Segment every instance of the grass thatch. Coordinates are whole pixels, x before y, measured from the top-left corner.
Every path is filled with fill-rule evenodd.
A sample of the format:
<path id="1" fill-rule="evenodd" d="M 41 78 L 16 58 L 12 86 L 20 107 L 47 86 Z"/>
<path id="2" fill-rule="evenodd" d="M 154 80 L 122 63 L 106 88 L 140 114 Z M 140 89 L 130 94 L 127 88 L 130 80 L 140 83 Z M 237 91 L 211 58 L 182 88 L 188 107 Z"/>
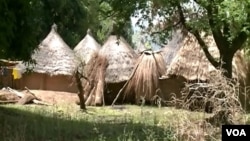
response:
<path id="1" fill-rule="evenodd" d="M 50 33 L 47 36 L 39 45 L 37 50 L 35 50 L 32 56 L 32 59 L 35 60 L 35 64 L 24 65 L 23 63 L 18 65 L 17 68 L 23 69 L 27 68 L 31 69 L 35 72 L 41 73 L 45 73 L 51 75 L 71 75 L 76 68 L 78 62 L 75 56 L 73 51 L 69 47 L 63 40 L 57 32 L 57 28 L 55 24 L 54 24 L 51 29 Z"/>
<path id="2" fill-rule="evenodd" d="M 116 36 L 110 36 L 109 38 L 103 46 L 99 51 L 94 53 L 93 56 L 90 60 L 86 65 L 84 69 L 84 75 L 86 79 L 83 83 L 84 91 L 84 95 L 86 102 L 84 103 L 88 106 L 89 105 L 101 105 L 105 104 L 104 98 L 105 94 L 104 93 L 106 84 L 111 83 L 117 83 L 122 82 L 128 80 L 131 73 L 134 67 L 135 59 L 136 55 L 134 51 L 122 37 L 121 36 L 119 40 L 118 41 Z"/>
<path id="3" fill-rule="evenodd" d="M 89 60 L 90 60 L 93 55 L 93 53 L 98 51 L 101 47 L 101 46 L 91 35 L 90 31 L 89 29 L 85 37 L 75 46 L 74 51 L 77 57 L 80 58 L 81 62 L 85 62 L 83 63 L 87 64 Z"/>
<path id="4" fill-rule="evenodd" d="M 196 80 L 207 81 L 210 75 L 214 73 L 216 70 L 214 66 L 208 61 L 203 51 L 200 46 L 195 37 L 190 34 L 188 34 L 182 41 L 179 45 L 181 46 L 180 50 L 179 50 L 168 69 L 168 74 L 173 75 L 179 75 L 183 76 L 188 80 Z M 241 65 L 242 63 L 244 64 L 243 58 L 243 54 L 239 51 L 238 51 L 235 56 L 233 60 L 233 76 L 234 78 L 238 78 L 238 74 L 242 77 L 246 78 L 246 65 Z M 209 47 L 209 51 L 213 56 L 214 58 L 219 59 L 219 52 L 213 39 L 213 37 L 209 36 L 207 36 L 205 41 L 207 42 Z"/>
<path id="5" fill-rule="evenodd" d="M 125 40 L 122 36 L 118 40 L 116 35 L 111 35 L 104 44 L 100 50 L 99 53 L 100 54 L 107 58 L 108 64 L 105 75 L 105 82 L 108 83 L 116 83 L 128 80 L 130 75 L 133 70 L 135 62 L 135 60 L 137 57 L 136 53 L 135 52 L 132 48 Z"/>
<path id="6" fill-rule="evenodd" d="M 151 102 L 156 95 L 159 95 L 160 91 L 159 86 L 159 77 L 161 77 L 165 72 L 165 64 L 162 56 L 159 52 L 145 51 L 144 51 L 138 59 L 134 70 L 129 81 L 128 82 L 126 88 L 125 86 L 124 94 L 127 96 L 133 94 L 135 95 L 136 103 L 139 103 L 141 99 L 142 100 L 149 101 Z"/>

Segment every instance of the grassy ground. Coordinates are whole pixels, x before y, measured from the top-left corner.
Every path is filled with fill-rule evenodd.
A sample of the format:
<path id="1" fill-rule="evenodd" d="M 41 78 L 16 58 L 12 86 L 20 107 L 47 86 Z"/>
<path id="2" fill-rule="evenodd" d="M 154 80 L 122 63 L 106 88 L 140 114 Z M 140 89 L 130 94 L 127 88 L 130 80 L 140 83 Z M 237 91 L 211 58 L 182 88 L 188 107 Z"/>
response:
<path id="1" fill-rule="evenodd" d="M 205 135 L 205 132 L 198 126 L 194 127 L 194 124 L 187 124 L 193 122 L 194 123 L 208 116 L 203 113 L 194 112 L 190 112 L 183 110 L 179 110 L 172 108 L 145 107 L 126 105 L 117 108 L 105 107 L 87 107 L 88 111 L 86 112 L 80 111 L 78 106 L 74 105 L 63 105 L 50 107 L 34 105 L 19 106 L 17 105 L 0 105 L 0 138 L 4 141 L 57 141 L 85 141 L 89 140 L 98 141 L 129 141 L 140 140 L 155 141 L 162 140 L 166 141 L 179 140 L 187 140 L 179 137 L 179 134 L 183 135 L 189 131 L 197 137 L 200 134 Z"/>

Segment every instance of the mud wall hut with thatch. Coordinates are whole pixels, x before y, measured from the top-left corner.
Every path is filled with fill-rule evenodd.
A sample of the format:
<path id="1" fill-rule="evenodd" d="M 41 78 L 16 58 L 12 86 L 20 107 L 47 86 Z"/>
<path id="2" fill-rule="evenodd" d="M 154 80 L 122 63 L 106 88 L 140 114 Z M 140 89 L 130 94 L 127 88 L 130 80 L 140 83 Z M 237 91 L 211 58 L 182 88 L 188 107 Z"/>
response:
<path id="1" fill-rule="evenodd" d="M 204 52 L 201 48 L 199 44 L 194 36 L 190 34 L 188 34 L 182 41 L 180 50 L 177 53 L 170 65 L 167 71 L 168 76 L 169 75 L 175 75 L 182 76 L 189 81 L 199 81 L 204 82 L 208 81 L 211 76 L 217 69 L 210 63 L 206 57 Z M 242 81 L 246 80 L 247 74 L 247 65 L 243 65 L 245 64 L 242 51 L 237 51 L 233 59 L 233 78 L 236 78 Z M 215 59 L 219 59 L 219 51 L 213 39 L 214 38 L 210 36 L 206 36 L 204 41 L 208 44 L 209 48 L 208 49 Z"/>
<path id="2" fill-rule="evenodd" d="M 170 93 L 174 93 L 179 99 L 181 96 L 181 90 L 186 85 L 180 85 L 181 87 L 178 86 L 179 90 L 177 89 L 172 89 L 179 84 L 184 84 L 185 82 L 198 83 L 205 83 L 209 82 L 210 78 L 212 78 L 214 73 L 218 73 L 218 70 L 209 62 L 199 44 L 194 36 L 190 34 L 187 34 L 179 39 L 177 46 L 178 50 L 175 54 L 171 61 L 167 66 L 167 70 L 166 75 L 162 76 L 162 81 L 165 81 L 165 85 L 167 89 L 163 92 L 170 97 Z M 233 78 L 238 79 L 242 85 L 246 79 L 247 75 L 247 66 L 244 60 L 242 51 L 237 51 L 233 59 Z M 205 42 L 209 45 L 208 51 L 212 54 L 214 58 L 219 58 L 219 52 L 213 39 L 214 38 L 210 36 L 205 37 Z M 170 81 L 171 79 L 171 85 L 169 85 Z"/>
<path id="3" fill-rule="evenodd" d="M 69 47 L 63 40 L 57 32 L 57 25 L 53 24 L 50 32 L 44 40 L 39 44 L 38 49 L 35 50 L 31 58 L 36 62 L 32 64 L 27 64 L 21 63 L 16 66 L 16 68 L 21 70 L 25 72 L 20 79 L 15 80 L 16 82 L 16 87 L 19 89 L 24 89 L 25 86 L 31 89 L 51 90 L 58 91 L 73 92 L 77 92 L 77 89 L 75 85 L 72 80 L 72 75 L 77 66 L 78 62 L 74 54 L 73 50 L 69 48 Z"/>
<path id="4" fill-rule="evenodd" d="M 86 101 L 86 105 L 96 105 L 111 104 L 117 94 L 122 87 L 129 78 L 134 67 L 137 55 L 132 48 L 123 37 L 119 37 L 115 35 L 111 35 L 106 41 L 101 48 L 98 53 L 95 53 L 95 55 L 89 62 L 85 67 L 85 76 L 87 77 L 86 81 L 83 81 L 84 91 L 84 97 Z"/>
<path id="5" fill-rule="evenodd" d="M 101 45 L 92 37 L 90 29 L 88 29 L 87 33 L 83 39 L 75 46 L 74 51 L 76 55 L 77 59 L 78 57 L 79 59 L 83 64 L 87 64 L 91 58 L 92 58 L 94 53 L 98 52 L 101 47 Z"/>

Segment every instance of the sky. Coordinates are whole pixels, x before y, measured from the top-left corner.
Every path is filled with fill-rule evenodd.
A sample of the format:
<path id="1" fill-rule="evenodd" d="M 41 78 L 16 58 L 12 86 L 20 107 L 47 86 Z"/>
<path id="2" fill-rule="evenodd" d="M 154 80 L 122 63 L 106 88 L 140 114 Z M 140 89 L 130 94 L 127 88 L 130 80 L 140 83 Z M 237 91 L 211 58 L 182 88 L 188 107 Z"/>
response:
<path id="1" fill-rule="evenodd" d="M 140 32 L 143 30 L 137 25 L 136 24 L 136 23 L 140 17 L 140 16 L 137 17 L 133 17 L 129 18 L 131 19 L 132 28 L 134 33 L 132 37 L 132 41 L 136 46 L 140 46 L 140 44 L 138 43 L 143 37 L 144 36 L 144 39 L 146 35 L 141 34 Z M 153 48 L 151 49 L 156 51 L 160 49 L 162 47 L 152 42 L 150 42 L 146 44 L 146 46 L 150 46 Z M 149 24 L 145 21 L 144 23 L 143 21 L 143 25 L 147 27 L 148 25 Z M 149 37 L 149 40 L 145 40 L 148 41 L 150 40 L 150 37 L 151 36 L 147 36 L 148 39 Z M 156 22 L 158 21 L 154 21 L 154 24 L 158 23 Z"/>

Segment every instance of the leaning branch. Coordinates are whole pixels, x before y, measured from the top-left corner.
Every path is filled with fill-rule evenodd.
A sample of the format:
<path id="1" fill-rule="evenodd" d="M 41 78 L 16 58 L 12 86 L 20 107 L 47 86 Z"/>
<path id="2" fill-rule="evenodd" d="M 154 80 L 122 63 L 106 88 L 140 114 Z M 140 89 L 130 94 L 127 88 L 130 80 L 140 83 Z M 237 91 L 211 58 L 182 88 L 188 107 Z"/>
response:
<path id="1" fill-rule="evenodd" d="M 246 27 L 247 27 L 246 30 L 247 31 L 242 31 L 238 34 L 239 35 L 235 37 L 232 42 L 232 48 L 233 52 L 235 52 L 242 47 L 242 46 L 245 42 L 247 40 L 248 36 L 246 32 L 249 32 L 250 30 L 249 26 L 245 24 L 243 24 L 242 27 L 242 29 Z M 249 24 L 250 20 L 250 12 L 247 17 L 247 21 Z"/>
<path id="2" fill-rule="evenodd" d="M 215 60 L 213 56 L 212 56 L 208 50 L 208 47 L 204 41 L 201 37 L 198 31 L 193 29 L 193 28 L 189 26 L 186 24 L 186 20 L 181 6 L 179 3 L 178 6 L 177 6 L 180 18 L 180 20 L 182 23 L 182 24 L 184 27 L 186 29 L 195 36 L 197 40 L 205 54 L 207 58 L 214 67 L 218 68 L 220 65 L 220 63 Z"/>
<path id="3" fill-rule="evenodd" d="M 194 31 L 196 32 L 193 32 L 193 34 L 196 38 L 197 40 L 204 52 L 206 57 L 212 65 L 216 68 L 220 67 L 220 63 L 215 60 L 213 56 L 212 56 L 208 50 L 208 47 L 204 41 L 201 37 L 198 31 Z"/>

